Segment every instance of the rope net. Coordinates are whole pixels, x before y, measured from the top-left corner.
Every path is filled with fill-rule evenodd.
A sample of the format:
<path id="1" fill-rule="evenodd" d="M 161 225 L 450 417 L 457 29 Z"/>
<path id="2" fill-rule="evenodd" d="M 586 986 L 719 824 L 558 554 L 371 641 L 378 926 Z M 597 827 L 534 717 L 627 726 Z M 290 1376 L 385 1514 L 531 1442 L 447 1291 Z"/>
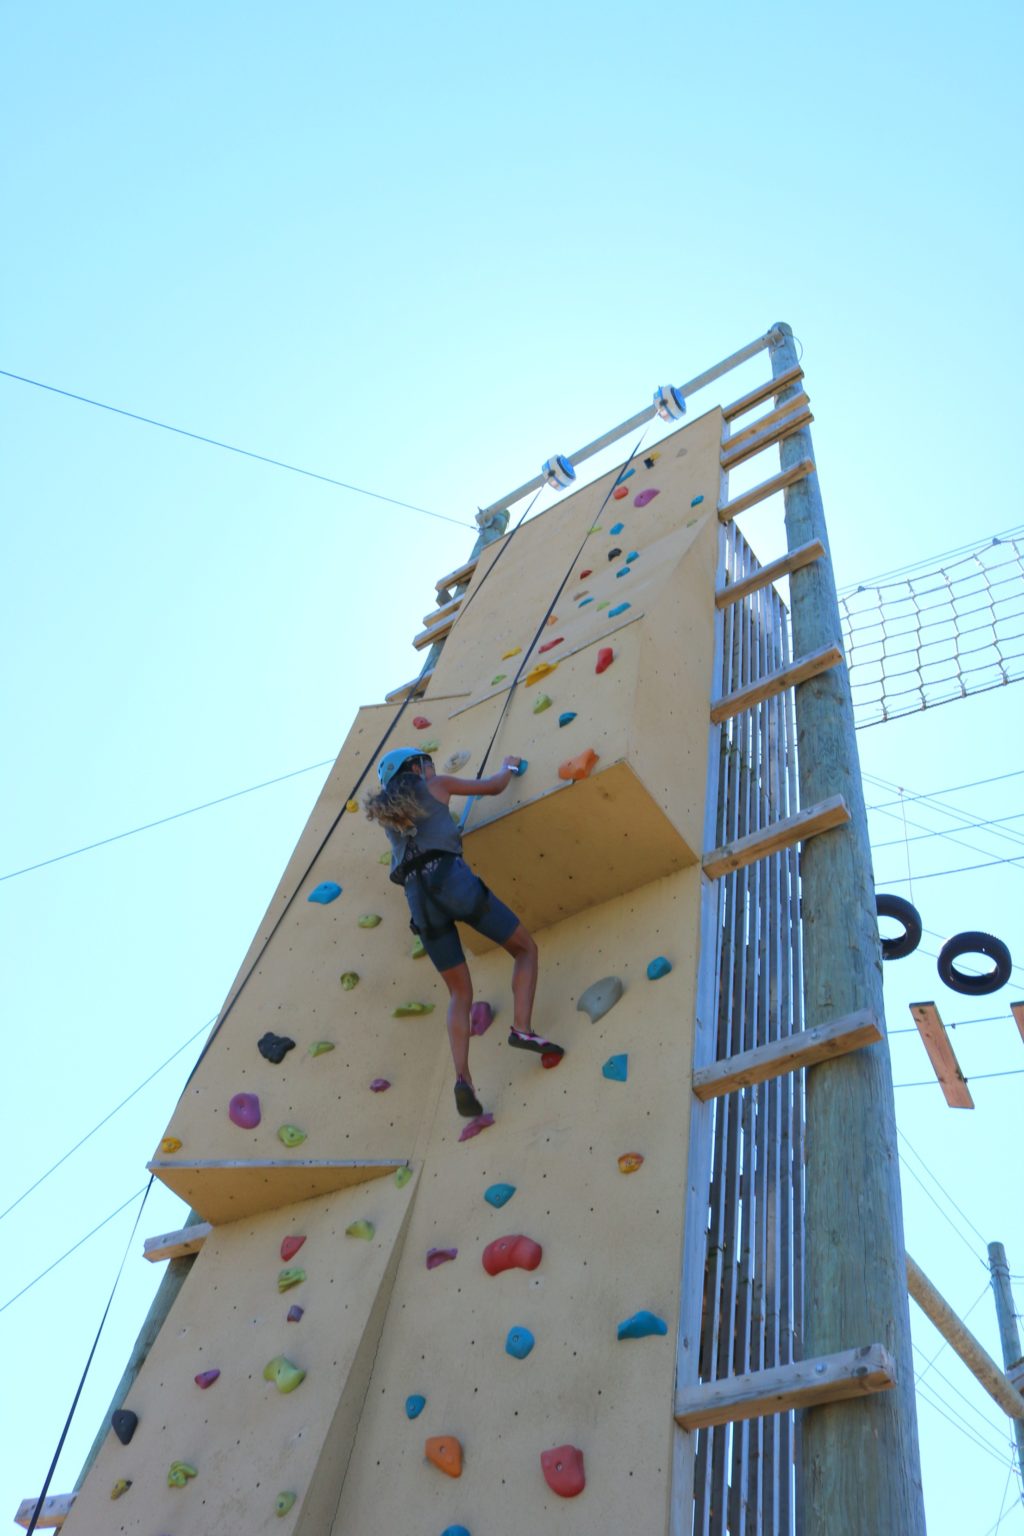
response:
<path id="1" fill-rule="evenodd" d="M 986 541 L 946 565 L 908 571 L 898 579 L 883 577 L 842 593 L 839 600 L 856 726 L 860 729 L 1024 679 L 1024 528 Z"/>

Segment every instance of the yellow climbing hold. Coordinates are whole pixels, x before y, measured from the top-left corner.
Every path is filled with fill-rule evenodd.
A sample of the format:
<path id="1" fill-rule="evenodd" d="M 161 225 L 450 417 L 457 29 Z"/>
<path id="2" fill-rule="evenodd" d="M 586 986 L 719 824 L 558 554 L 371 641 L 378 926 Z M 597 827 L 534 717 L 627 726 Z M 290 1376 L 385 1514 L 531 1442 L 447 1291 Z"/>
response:
<path id="1" fill-rule="evenodd" d="M 521 647 L 517 646 L 503 653 L 501 659 L 509 659 L 521 653 Z"/>
<path id="2" fill-rule="evenodd" d="M 373 1239 L 375 1228 L 373 1223 L 365 1219 L 358 1219 L 349 1224 L 345 1230 L 346 1235 L 368 1241 Z"/>
<path id="3" fill-rule="evenodd" d="M 525 678 L 525 686 L 531 686 L 554 671 L 559 663 L 540 662 L 534 666 Z"/>
<path id="4" fill-rule="evenodd" d="M 421 937 L 417 935 L 414 940 L 411 950 L 411 958 L 416 959 L 421 958 L 427 954 Z"/>
<path id="5" fill-rule="evenodd" d="M 359 801 L 353 798 L 348 800 L 346 806 L 346 811 L 350 813 L 357 813 L 359 810 Z"/>
<path id="6" fill-rule="evenodd" d="M 437 739 L 432 739 L 421 744 L 420 750 L 426 754 L 430 754 L 439 750 L 440 743 Z"/>
<path id="7" fill-rule="evenodd" d="M 179 1138 L 172 1136 L 167 1136 L 162 1139 L 160 1143 L 160 1152 L 166 1155 L 173 1153 L 181 1149 L 183 1143 Z"/>
<path id="8" fill-rule="evenodd" d="M 122 1478 L 116 1481 L 111 1489 L 110 1496 L 111 1500 L 115 1500 L 121 1497 L 132 1485 L 131 1480 Z"/>

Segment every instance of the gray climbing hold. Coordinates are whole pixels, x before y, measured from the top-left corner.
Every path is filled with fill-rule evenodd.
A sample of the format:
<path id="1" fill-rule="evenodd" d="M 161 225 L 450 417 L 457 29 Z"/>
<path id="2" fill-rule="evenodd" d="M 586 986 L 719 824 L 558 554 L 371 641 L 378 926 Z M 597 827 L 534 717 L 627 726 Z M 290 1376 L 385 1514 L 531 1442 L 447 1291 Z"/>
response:
<path id="1" fill-rule="evenodd" d="M 455 773 L 465 765 L 470 759 L 470 752 L 466 750 L 460 750 L 451 754 L 444 764 L 444 771 L 447 773 Z"/>
<path id="2" fill-rule="evenodd" d="M 650 1336 L 665 1336 L 668 1331 L 667 1322 L 648 1310 L 642 1310 L 618 1324 L 617 1335 L 618 1339 L 637 1339 Z"/>
<path id="3" fill-rule="evenodd" d="M 623 995 L 624 988 L 621 979 L 616 976 L 607 976 L 591 984 L 581 995 L 577 1003 L 577 1011 L 586 1012 L 592 1023 L 596 1022 L 613 1008 Z"/>
<path id="4" fill-rule="evenodd" d="M 138 1424 L 138 1417 L 132 1410 L 119 1409 L 114 1411 L 111 1417 L 111 1426 L 120 1443 L 126 1446 L 130 1443 Z"/>
<path id="5" fill-rule="evenodd" d="M 342 887 L 334 881 L 329 881 L 320 883 L 309 895 L 307 901 L 326 905 L 332 902 L 342 894 Z"/>
<path id="6" fill-rule="evenodd" d="M 625 1082 L 628 1076 L 628 1054 L 623 1053 L 612 1056 L 602 1067 L 602 1074 L 607 1080 Z"/>
<path id="7" fill-rule="evenodd" d="M 508 1331 L 505 1348 L 508 1354 L 517 1359 L 525 1359 L 534 1348 L 535 1340 L 534 1336 L 530 1330 L 521 1326 L 515 1326 Z"/>
<path id="8" fill-rule="evenodd" d="M 652 981 L 660 979 L 670 973 L 672 969 L 672 963 L 664 956 L 659 956 L 651 960 L 647 967 L 647 976 Z"/>

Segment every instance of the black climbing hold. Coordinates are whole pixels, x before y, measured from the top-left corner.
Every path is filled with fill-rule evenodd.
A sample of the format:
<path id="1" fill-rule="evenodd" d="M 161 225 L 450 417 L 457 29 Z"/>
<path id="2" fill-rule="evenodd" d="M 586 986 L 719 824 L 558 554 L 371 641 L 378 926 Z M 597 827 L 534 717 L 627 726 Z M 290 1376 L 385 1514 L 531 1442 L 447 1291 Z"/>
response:
<path id="1" fill-rule="evenodd" d="M 940 979 L 955 992 L 970 996 L 983 996 L 997 991 L 1007 983 L 1012 972 L 1012 959 L 1007 946 L 999 939 L 980 931 L 967 931 L 954 936 L 943 945 L 938 958 L 937 967 Z M 994 962 L 992 970 L 982 975 L 966 974 L 956 968 L 953 962 L 963 954 L 983 954 Z"/>
<path id="2" fill-rule="evenodd" d="M 622 549 L 617 547 L 608 552 L 608 560 L 612 561 L 622 556 Z"/>
<path id="3" fill-rule="evenodd" d="M 876 893 L 876 912 L 879 917 L 893 918 L 903 924 L 905 932 L 894 937 L 881 939 L 882 958 L 887 961 L 906 957 L 916 950 L 922 937 L 922 921 L 917 911 L 909 901 L 894 895 Z"/>
<path id="4" fill-rule="evenodd" d="M 126 1446 L 131 1442 L 139 1421 L 137 1414 L 130 1410 L 118 1409 L 113 1412 L 111 1419 L 111 1427 L 121 1443 Z"/>
<path id="5" fill-rule="evenodd" d="M 281 1064 L 286 1054 L 295 1047 L 296 1042 L 288 1037 L 277 1035 L 271 1032 L 266 1032 L 258 1042 L 258 1050 L 265 1059 L 274 1064 Z"/>
<path id="6" fill-rule="evenodd" d="M 645 467 L 652 470 L 657 460 L 653 457 L 646 457 L 643 461 Z"/>

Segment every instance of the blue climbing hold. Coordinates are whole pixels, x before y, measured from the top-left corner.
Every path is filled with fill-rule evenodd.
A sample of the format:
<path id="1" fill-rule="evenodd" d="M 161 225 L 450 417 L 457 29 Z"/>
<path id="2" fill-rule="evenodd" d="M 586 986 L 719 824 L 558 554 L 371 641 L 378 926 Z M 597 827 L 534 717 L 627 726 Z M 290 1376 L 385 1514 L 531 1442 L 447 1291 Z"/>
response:
<path id="1" fill-rule="evenodd" d="M 620 578 L 630 573 L 629 565 L 627 565 L 619 570 L 615 573 L 617 578 Z"/>
<path id="2" fill-rule="evenodd" d="M 520 759 L 518 766 L 513 770 L 517 777 L 521 777 L 526 774 L 529 764 L 527 759 Z"/>
<path id="3" fill-rule="evenodd" d="M 582 607 L 592 602 L 593 602 L 593 598 L 589 596 L 579 601 L 578 607 Z"/>
<path id="4" fill-rule="evenodd" d="M 704 495 L 696 495 L 691 501 L 690 506 L 695 507 L 701 504 L 704 500 Z"/>
<path id="5" fill-rule="evenodd" d="M 566 711 L 559 715 L 558 721 L 559 727 L 564 727 L 577 717 L 576 712 Z"/>
<path id="6" fill-rule="evenodd" d="M 671 963 L 665 956 L 658 956 L 647 965 L 647 975 L 650 980 L 655 981 L 669 974 L 673 968 Z"/>
<path id="7" fill-rule="evenodd" d="M 624 1053 L 611 1056 L 602 1068 L 602 1075 L 607 1079 L 613 1081 L 626 1082 L 628 1074 L 628 1053 Z"/>
<path id="8" fill-rule="evenodd" d="M 335 882 L 327 881 L 320 884 L 308 895 L 308 901 L 326 905 L 333 901 L 342 894 L 342 887 Z"/>
<path id="9" fill-rule="evenodd" d="M 426 1404 L 426 1400 L 425 1396 L 418 1394 L 413 1394 L 406 1398 L 405 1409 L 408 1418 L 412 1420 L 418 1417 L 423 1410 Z"/>
<path id="10" fill-rule="evenodd" d="M 440 1536 L 472 1536 L 467 1528 L 461 1525 L 448 1526 Z"/>
<path id="11" fill-rule="evenodd" d="M 620 522 L 614 525 L 609 531 L 612 536 L 618 536 L 624 529 L 624 524 Z"/>
<path id="12" fill-rule="evenodd" d="M 616 480 L 616 484 L 620 484 L 635 474 L 635 470 L 632 468 L 628 468 L 621 473 Z"/>
<path id="13" fill-rule="evenodd" d="M 505 1347 L 508 1354 L 518 1359 L 525 1359 L 533 1349 L 535 1342 L 534 1336 L 530 1330 L 524 1327 L 518 1326 L 509 1329 Z"/>
<path id="14" fill-rule="evenodd" d="M 608 618 L 613 618 L 618 616 L 630 608 L 631 604 L 626 601 L 610 609 L 608 613 Z"/>
<path id="15" fill-rule="evenodd" d="M 628 553 L 626 557 L 627 564 L 633 563 L 638 557 L 638 551 L 635 550 Z"/>
<path id="16" fill-rule="evenodd" d="M 506 1183 L 496 1183 L 488 1188 L 484 1194 L 484 1198 L 492 1207 L 501 1209 L 512 1197 L 516 1191 L 516 1186 Z"/>
<path id="17" fill-rule="evenodd" d="M 665 1336 L 668 1331 L 667 1322 L 648 1310 L 642 1310 L 618 1324 L 617 1335 L 618 1339 L 637 1339 L 649 1336 Z"/>

